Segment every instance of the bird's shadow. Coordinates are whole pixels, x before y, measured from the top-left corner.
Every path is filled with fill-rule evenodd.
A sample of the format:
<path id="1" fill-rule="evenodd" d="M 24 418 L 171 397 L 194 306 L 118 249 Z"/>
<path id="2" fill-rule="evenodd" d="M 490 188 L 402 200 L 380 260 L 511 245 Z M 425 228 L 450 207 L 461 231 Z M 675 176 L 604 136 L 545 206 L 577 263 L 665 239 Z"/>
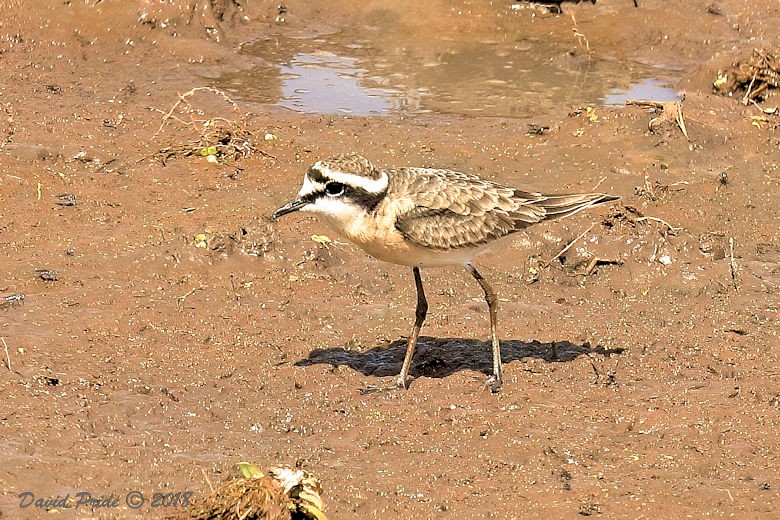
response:
<path id="1" fill-rule="evenodd" d="M 472 339 L 420 337 L 415 352 L 410 370 L 410 376 L 417 377 L 443 378 L 462 370 L 473 370 L 488 374 L 492 374 L 492 352 L 490 343 Z M 295 363 L 296 366 L 310 366 L 318 364 L 329 364 L 333 366 L 345 365 L 367 376 L 381 377 L 399 375 L 406 350 L 406 341 L 398 340 L 385 345 L 378 346 L 366 351 L 359 351 L 340 348 L 319 348 L 312 350 L 308 357 Z M 592 347 L 589 342 L 578 344 L 567 341 L 556 341 L 545 343 L 536 341 L 524 342 L 517 340 L 501 341 L 501 356 L 504 364 L 525 358 L 537 358 L 549 362 L 569 362 L 583 355 L 596 354 L 607 356 L 621 353 L 623 349 L 607 349 L 599 345 Z"/>

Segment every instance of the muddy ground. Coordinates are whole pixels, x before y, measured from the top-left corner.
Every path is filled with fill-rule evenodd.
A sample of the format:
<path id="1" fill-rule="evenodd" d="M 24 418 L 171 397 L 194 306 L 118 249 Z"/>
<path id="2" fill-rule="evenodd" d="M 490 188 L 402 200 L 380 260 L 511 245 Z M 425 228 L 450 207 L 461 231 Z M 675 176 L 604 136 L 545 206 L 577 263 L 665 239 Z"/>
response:
<path id="1" fill-rule="evenodd" d="M 560 17 L 510 8 L 512 2 L 362 2 L 285 2 L 284 22 L 278 21 L 278 2 L 254 2 L 238 11 L 231 2 L 10 1 L 0 8 L 0 289 L 3 295 L 24 294 L 24 301 L 4 300 L 0 315 L 0 510 L 4 518 L 42 517 L 45 508 L 20 508 L 20 492 L 48 500 L 71 495 L 70 503 L 49 507 L 67 518 L 164 517 L 176 508 L 152 507 L 153 493 L 189 492 L 194 500 L 236 473 L 236 462 L 300 465 L 320 478 L 329 518 L 778 518 L 780 514 L 780 337 L 780 134 L 778 117 L 711 91 L 719 69 L 761 48 L 779 48 L 780 7 L 775 0 L 639 0 L 610 0 L 566 6 Z M 259 66 L 240 49 L 243 42 L 324 27 L 343 27 L 389 11 L 411 41 L 530 34 L 582 56 L 584 43 L 573 36 L 573 27 L 589 41 L 589 59 L 673 63 L 681 66 L 687 140 L 673 118 L 648 127 L 655 114 L 643 106 L 596 110 L 597 117 L 568 104 L 531 120 L 412 113 L 371 118 L 300 114 L 256 103 L 231 103 L 211 91 L 197 91 L 175 107 L 178 97 L 222 71 Z M 272 223 L 267 216 L 296 192 L 304 169 L 316 159 L 357 150 L 381 165 L 428 165 L 466 170 L 509 184 L 549 191 L 598 190 L 622 196 L 622 202 L 562 221 L 537 225 L 480 258 L 478 265 L 499 293 L 506 383 L 497 396 L 482 386 L 490 370 L 487 314 L 479 287 L 461 269 L 423 271 L 431 305 L 408 391 L 367 392 L 390 383 L 399 369 L 413 317 L 414 287 L 409 269 L 377 262 L 304 214 Z M 214 165 L 196 153 L 202 143 L 232 130 L 236 154 Z M 113 507 L 71 507 L 78 492 L 117 499 Z M 147 498 L 136 511 L 125 504 L 131 490 Z M 527 134 L 527 123 L 551 127 L 541 135 Z M 327 246 L 311 240 L 312 233 L 334 238 Z M 243 144 L 241 131 L 251 132 L 251 155 Z M 207 131 L 199 121 L 224 118 Z M 571 249 L 547 263 L 584 232 Z M 762 107 L 779 105 L 774 95 Z"/>

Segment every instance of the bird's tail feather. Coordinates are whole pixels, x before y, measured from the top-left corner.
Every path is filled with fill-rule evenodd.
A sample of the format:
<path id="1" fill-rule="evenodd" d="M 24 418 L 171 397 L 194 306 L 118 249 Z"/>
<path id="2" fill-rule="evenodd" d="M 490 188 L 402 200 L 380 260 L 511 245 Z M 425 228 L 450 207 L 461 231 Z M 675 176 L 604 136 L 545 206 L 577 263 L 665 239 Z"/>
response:
<path id="1" fill-rule="evenodd" d="M 572 215 L 590 207 L 613 201 L 620 199 L 621 197 L 598 193 L 589 193 L 585 194 L 561 195 L 548 195 L 534 204 L 545 209 L 546 214 L 544 219 L 547 220 L 563 218 Z"/>

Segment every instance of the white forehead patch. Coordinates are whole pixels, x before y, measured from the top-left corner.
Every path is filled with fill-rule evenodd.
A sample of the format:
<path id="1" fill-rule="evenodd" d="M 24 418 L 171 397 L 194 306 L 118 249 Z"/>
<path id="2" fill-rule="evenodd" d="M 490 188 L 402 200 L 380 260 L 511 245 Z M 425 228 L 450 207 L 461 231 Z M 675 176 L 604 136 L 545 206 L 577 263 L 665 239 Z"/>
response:
<path id="1" fill-rule="evenodd" d="M 333 181 L 341 183 L 350 186 L 363 189 L 367 192 L 375 194 L 382 193 L 387 189 L 389 180 L 387 173 L 381 172 L 380 178 L 376 179 L 372 179 L 359 175 L 331 169 L 323 161 L 318 161 L 312 167 L 318 170 L 327 178 Z"/>
<path id="2" fill-rule="evenodd" d="M 304 177 L 302 186 L 297 197 L 301 198 L 312 193 L 324 190 L 324 184 L 317 182 L 313 182 L 309 177 L 307 173 Z"/>

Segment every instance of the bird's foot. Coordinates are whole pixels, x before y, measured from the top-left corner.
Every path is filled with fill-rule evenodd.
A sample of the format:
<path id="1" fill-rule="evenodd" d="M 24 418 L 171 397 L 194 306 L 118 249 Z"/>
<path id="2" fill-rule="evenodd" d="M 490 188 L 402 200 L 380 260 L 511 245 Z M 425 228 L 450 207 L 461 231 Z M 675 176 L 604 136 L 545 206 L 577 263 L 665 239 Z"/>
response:
<path id="1" fill-rule="evenodd" d="M 362 388 L 359 388 L 358 391 L 361 395 L 368 395 L 366 394 L 385 392 L 392 391 L 397 389 L 396 385 L 386 386 L 366 385 Z"/>
<path id="2" fill-rule="evenodd" d="M 400 375 L 395 379 L 395 384 L 397 388 L 407 390 L 412 380 L 411 376 L 406 376 Z"/>
<path id="3" fill-rule="evenodd" d="M 503 383 L 502 378 L 493 375 L 487 379 L 483 388 L 489 388 L 492 393 L 498 393 Z"/>

